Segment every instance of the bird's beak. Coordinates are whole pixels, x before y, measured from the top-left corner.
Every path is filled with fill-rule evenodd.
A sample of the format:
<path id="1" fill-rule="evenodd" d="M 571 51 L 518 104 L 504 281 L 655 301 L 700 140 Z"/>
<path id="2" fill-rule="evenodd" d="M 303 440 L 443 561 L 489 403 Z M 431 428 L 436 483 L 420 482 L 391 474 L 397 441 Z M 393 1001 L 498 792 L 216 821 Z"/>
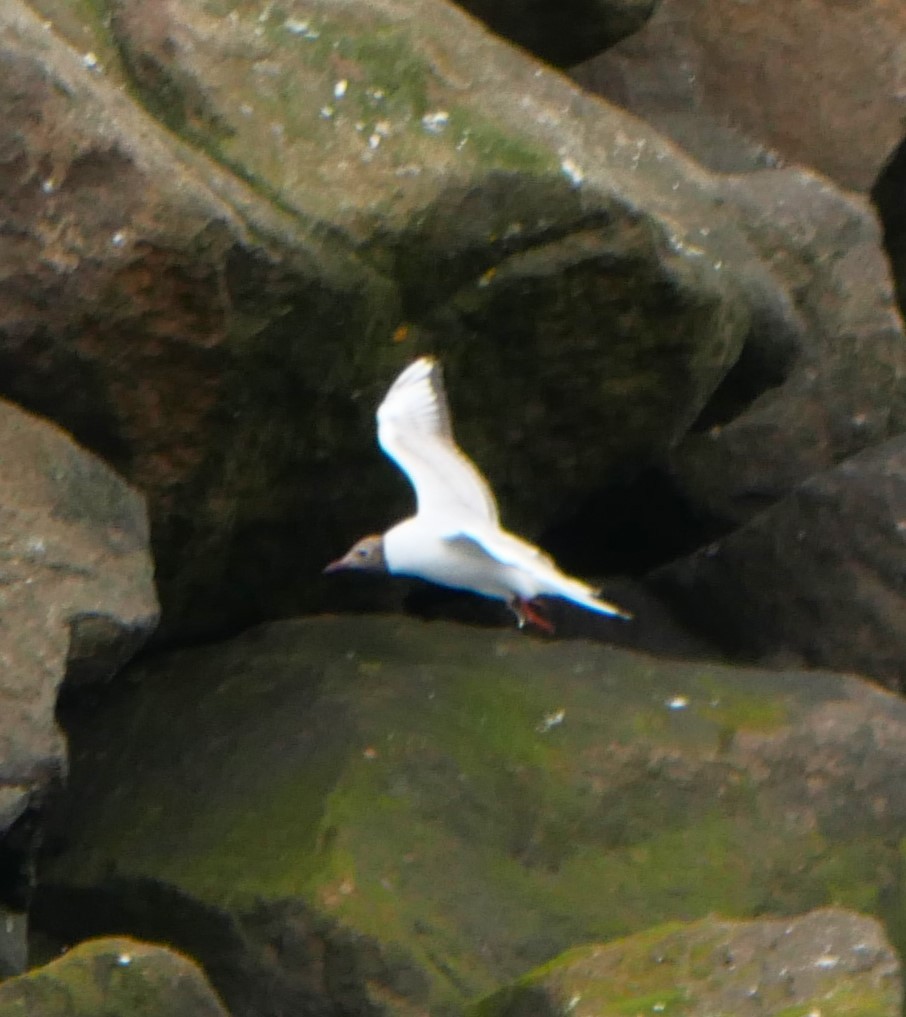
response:
<path id="1" fill-rule="evenodd" d="M 345 556 L 330 563 L 322 570 L 322 574 L 331 574 L 346 569 L 348 566 Z"/>

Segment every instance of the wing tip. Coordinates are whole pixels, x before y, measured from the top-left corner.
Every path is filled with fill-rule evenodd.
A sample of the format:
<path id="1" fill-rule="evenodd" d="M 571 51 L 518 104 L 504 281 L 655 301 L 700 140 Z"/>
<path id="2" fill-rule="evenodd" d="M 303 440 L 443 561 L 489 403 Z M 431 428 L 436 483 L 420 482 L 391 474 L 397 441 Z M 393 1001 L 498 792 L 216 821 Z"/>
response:
<path id="1" fill-rule="evenodd" d="M 433 354 L 426 354 L 416 359 L 407 371 L 413 367 L 418 367 L 422 369 L 424 377 L 429 378 L 433 384 L 442 384 L 442 366 L 438 357 Z"/>
<path id="2" fill-rule="evenodd" d="M 414 382 L 419 382 L 425 379 L 435 379 L 440 380 L 442 376 L 441 364 L 437 356 L 429 353 L 418 357 L 407 365 L 397 376 L 390 389 L 392 392 L 397 386 L 402 387 Z"/>
<path id="3" fill-rule="evenodd" d="M 428 430 L 453 442 L 452 426 L 440 360 L 432 354 L 425 354 L 415 359 L 402 370 L 390 387 L 376 411 L 379 445 L 388 451 L 381 429 L 402 422 L 416 425 L 416 429 Z"/>

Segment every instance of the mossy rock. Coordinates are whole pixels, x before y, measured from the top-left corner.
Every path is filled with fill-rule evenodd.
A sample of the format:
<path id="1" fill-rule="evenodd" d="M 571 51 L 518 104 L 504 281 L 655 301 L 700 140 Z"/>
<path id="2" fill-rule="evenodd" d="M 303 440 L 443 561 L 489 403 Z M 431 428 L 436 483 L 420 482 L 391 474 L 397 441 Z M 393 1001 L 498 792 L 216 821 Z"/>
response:
<path id="1" fill-rule="evenodd" d="M 151 5 L 133 0 L 10 0 L 0 12 L 9 85 L 0 82 L 0 110 L 15 144 L 8 159 L 27 168 L 2 195 L 3 218 L 34 254 L 15 300 L 0 309 L 15 342 L 0 345 L 2 394 L 63 424 L 148 495 L 163 616 L 161 639 L 221 635 L 254 621 L 368 600 L 368 595 L 319 580 L 325 558 L 408 510 L 409 491 L 375 447 L 373 411 L 396 372 L 419 353 L 437 352 L 445 363 L 459 437 L 496 486 L 509 524 L 536 533 L 586 493 L 663 456 L 681 439 L 739 355 L 749 326 L 754 287 L 783 296 L 700 170 L 638 121 L 581 94 L 570 82 L 493 37 L 460 10 L 434 0 L 357 4 L 328 0 L 306 4 L 195 0 Z"/>
<path id="2" fill-rule="evenodd" d="M 165 948 L 121 937 L 98 939 L 82 943 L 46 966 L 0 983 L 0 1017 L 230 1017 L 199 969 L 191 960 Z"/>
<path id="3" fill-rule="evenodd" d="M 857 679 L 818 672 L 772 672 L 666 661 L 584 642 L 550 644 L 520 635 L 378 617 L 323 618 L 265 626 L 223 645 L 178 652 L 131 668 L 104 698 L 81 698 L 64 711 L 73 756 L 69 787 L 48 836 L 33 913 L 34 925 L 65 940 L 112 930 L 168 940 L 200 958 L 235 1014 L 277 1014 L 279 1006 L 341 1006 L 369 1014 L 451 1013 L 575 944 L 616 938 L 667 920 L 794 913 L 831 903 L 885 917 L 895 943 L 904 942 L 900 839 L 906 834 L 905 704 Z"/>
<path id="4" fill-rule="evenodd" d="M 794 919 L 729 922 L 711 916 L 691 924 L 671 923 L 608 944 L 593 944 L 575 948 L 467 1010 L 470 1017 L 628 1017 L 632 1015 L 667 1015 L 671 1017 L 832 1017 L 900 1017 L 902 1010 L 901 963 L 875 920 L 843 910 L 822 909 Z"/>

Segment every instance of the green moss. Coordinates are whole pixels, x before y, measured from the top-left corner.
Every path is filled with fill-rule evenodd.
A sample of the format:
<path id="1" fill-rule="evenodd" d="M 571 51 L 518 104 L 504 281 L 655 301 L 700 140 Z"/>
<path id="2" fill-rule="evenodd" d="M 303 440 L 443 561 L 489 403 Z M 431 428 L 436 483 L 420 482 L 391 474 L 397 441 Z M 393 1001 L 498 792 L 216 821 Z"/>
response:
<path id="1" fill-rule="evenodd" d="M 161 948 L 123 938 L 90 940 L 79 944 L 65 955 L 42 967 L 0 984 L 0 1017 L 126 1017 L 225 1017 L 225 1013 L 197 968 L 185 958 Z"/>
<path id="2" fill-rule="evenodd" d="M 336 38 L 337 49 L 343 59 L 350 60 L 359 66 L 368 91 L 359 90 L 360 112 L 364 115 L 375 115 L 374 96 L 376 92 L 381 93 L 380 110 L 394 118 L 410 116 L 419 119 L 430 109 L 431 72 L 424 60 L 417 56 L 417 47 L 410 32 L 393 27 L 373 27 L 357 35 L 338 34 Z"/>
<path id="3" fill-rule="evenodd" d="M 306 891 L 316 873 L 325 870 L 324 856 L 332 857 L 333 845 L 325 812 L 341 761 L 336 754 L 332 759 L 325 755 L 303 775 L 288 774 L 257 794 L 253 809 L 242 799 L 229 797 L 209 804 L 203 826 L 193 824 L 189 815 L 183 815 L 178 841 L 163 856 L 140 858 L 143 852 L 141 826 L 130 832 L 130 841 L 137 839 L 138 860 L 160 871 L 164 880 L 183 887 L 209 903 L 247 906 L 262 894 L 274 898 L 289 897 Z M 147 812 L 148 826 L 156 827 L 166 814 L 152 806 Z M 160 801 L 165 800 L 165 786 L 159 787 Z M 248 865 L 251 856 L 257 860 L 254 866 Z"/>
<path id="4" fill-rule="evenodd" d="M 714 673 L 702 672 L 696 682 L 701 705 L 697 708 L 702 710 L 710 721 L 718 725 L 722 731 L 743 730 L 765 732 L 775 730 L 789 722 L 789 711 L 784 698 L 775 694 L 761 695 L 749 689 L 733 688 L 725 679 L 721 680 Z"/>
<path id="5" fill-rule="evenodd" d="M 877 902 L 877 912 L 884 922 L 891 941 L 897 949 L 901 957 L 906 957 L 906 906 L 896 889 L 906 884 L 906 837 L 897 842 L 895 853 L 887 859 L 889 864 L 886 881 L 879 883 L 880 889 Z M 869 873 L 864 873 L 866 880 L 870 879 Z"/>
<path id="6" fill-rule="evenodd" d="M 466 160 L 477 162 L 479 166 L 538 174 L 554 172 L 557 164 L 551 151 L 517 132 L 514 127 L 504 127 L 487 120 L 478 110 L 450 100 L 449 91 L 430 64 L 419 55 L 420 40 L 413 38 L 411 31 L 393 26 L 362 26 L 358 33 L 349 33 L 348 24 L 341 25 L 321 20 L 310 22 L 320 37 L 302 50 L 309 66 L 326 71 L 329 59 L 338 57 L 359 72 L 348 83 L 343 105 L 347 110 L 351 102 L 368 135 L 378 120 L 388 120 L 396 129 L 404 125 L 427 145 L 436 137 L 436 144 L 455 147 Z M 421 121 L 425 115 L 439 110 L 449 117 L 447 125 L 435 137 L 425 130 Z M 416 156 L 416 149 L 404 145 L 400 163 Z M 287 101 L 286 112 L 291 115 L 294 103 Z M 401 141 L 397 136 L 392 143 L 398 150 Z"/>
<path id="7" fill-rule="evenodd" d="M 708 1009 L 706 1002 L 722 994 L 728 983 L 746 986 L 760 979 L 758 954 L 752 958 L 751 967 L 726 971 L 714 960 L 727 946 L 727 930 L 722 921 L 709 918 L 691 923 L 669 923 L 614 941 L 584 946 L 569 950 L 509 985 L 467 1008 L 468 1017 L 501 1017 L 532 1012 L 545 1015 L 566 1014 L 581 1001 L 583 1011 L 606 1017 L 663 1013 L 679 1015 Z M 864 1017 L 892 1013 L 898 991 L 894 984 L 877 987 L 873 973 L 862 977 L 850 973 L 828 977 L 811 1001 L 784 1008 L 775 1001 L 789 991 L 782 985 L 767 986 L 761 1003 L 766 1013 L 804 1016 L 818 1009 L 827 1017 Z M 718 1011 L 712 1000 L 710 1010 Z"/>
<path id="8" fill-rule="evenodd" d="M 478 115 L 475 110 L 456 105 L 450 112 L 450 134 L 456 141 L 457 148 L 475 159 L 480 168 L 519 172 L 529 175 L 559 175 L 559 169 L 554 153 L 548 148 L 519 133 L 512 127 L 505 128 Z"/>
<path id="9" fill-rule="evenodd" d="M 639 996 L 634 996 L 613 1000 L 605 1005 L 613 1015 L 628 1015 L 628 1017 L 636 1017 L 640 1014 L 664 1014 L 668 1015 L 686 1013 L 689 1000 L 688 994 L 680 990 L 673 989 Z"/>
<path id="10" fill-rule="evenodd" d="M 266 628 L 224 649 L 173 655 L 134 674 L 127 703 L 92 713 L 87 727 L 74 728 L 72 785 L 83 833 L 48 878 L 88 885 L 112 870 L 122 879 L 151 877 L 215 906 L 243 913 L 267 903 L 298 899 L 341 926 L 411 958 L 448 1002 L 493 991 L 496 970 L 475 951 L 473 929 L 495 950 L 543 960 L 575 942 L 609 940 L 669 918 L 794 912 L 832 902 L 878 912 L 881 886 L 897 867 L 887 843 L 867 830 L 845 841 L 838 832 L 785 826 L 772 821 L 763 783 L 721 760 L 721 731 L 731 721 L 741 730 L 795 721 L 803 707 L 795 676 L 741 673 L 651 660 L 615 650 L 564 643 L 549 647 L 519 637 L 373 618 L 311 621 Z M 676 695 L 688 697 L 685 709 L 670 709 Z"/>
<path id="11" fill-rule="evenodd" d="M 395 170 L 415 166 L 429 174 L 453 164 L 463 180 L 478 168 L 552 174 L 558 173 L 554 153 L 515 126 L 492 121 L 476 106 L 465 104 L 422 53 L 423 41 L 408 25 L 391 24 L 370 13 L 351 9 L 334 18 L 318 16 L 302 19 L 292 6 L 270 5 L 263 13 L 258 5 L 226 5 L 238 18 L 236 31 L 252 33 L 261 40 L 257 61 L 232 52 L 225 57 L 230 70 L 201 79 L 182 53 L 156 60 L 137 50 L 131 37 L 108 37 L 128 75 L 133 94 L 169 129 L 223 165 L 285 213 L 330 219 L 329 207 L 334 200 L 348 210 L 350 199 L 370 215 L 385 219 L 395 206 L 407 202 Z M 380 126 L 380 153 L 364 173 L 335 174 L 330 168 L 338 163 L 355 165 L 369 153 L 368 140 Z M 422 118 L 435 111 L 450 118 L 436 133 L 425 127 Z M 338 81 L 345 81 L 345 93 L 339 98 L 333 91 Z M 266 50 L 267 74 L 263 79 L 258 71 Z"/>
<path id="12" fill-rule="evenodd" d="M 835 986 L 832 990 L 805 1004 L 788 1007 L 773 1011 L 773 1017 L 811 1017 L 817 1012 L 823 1017 L 880 1017 L 880 1015 L 894 1014 L 895 996 L 893 992 L 881 989 L 873 990 L 866 988 L 862 981 L 853 986 L 841 985 Z"/>
<path id="13" fill-rule="evenodd" d="M 627 950 L 630 958 L 644 959 L 645 968 L 649 966 L 652 951 L 656 949 L 659 954 L 664 942 L 687 928 L 685 923 L 675 921 L 662 923 L 627 936 L 610 941 L 607 945 L 607 949 L 623 951 Z M 528 974 L 518 980 L 517 985 L 528 985 L 535 984 L 552 976 L 569 971 L 586 959 L 597 947 L 584 944 L 565 951 L 550 961 L 535 968 Z M 634 966 L 634 960 L 628 960 L 631 970 Z"/>
<path id="14" fill-rule="evenodd" d="M 98 831 L 106 850 L 129 861 L 130 868 L 151 870 L 217 904 L 226 887 L 232 903 L 268 896 L 311 895 L 324 885 L 355 884 L 357 893 L 338 896 L 338 912 L 377 931 L 369 893 L 399 876 L 400 859 L 415 852 L 438 866 L 446 854 L 464 851 L 490 878 L 494 894 L 526 902 L 539 897 L 552 908 L 587 912 L 589 885 L 609 886 L 621 901 L 598 926 L 602 934 L 619 935 L 644 916 L 653 919 L 679 903 L 688 914 L 713 909 L 742 913 L 758 902 L 757 879 L 739 879 L 739 865 L 754 837 L 771 840 L 727 806 L 735 800 L 742 815 L 752 807 L 751 792 L 743 782 L 724 795 L 724 812 L 705 812 L 663 773 L 651 769 L 639 776 L 637 788 L 603 800 L 571 782 L 570 773 L 586 753 L 593 759 L 603 738 L 624 737 L 627 716 L 630 740 L 656 727 L 661 738 L 672 723 L 681 740 L 700 734 L 701 716 L 678 717 L 666 709 L 614 712 L 609 735 L 582 720 L 593 707 L 581 685 L 552 694 L 547 682 L 513 680 L 513 666 L 479 667 L 434 667 L 430 695 L 415 703 L 406 695 L 376 695 L 363 687 L 355 715 L 368 721 L 354 741 L 329 736 L 301 769 L 259 770 L 240 740 L 232 752 L 244 761 L 242 783 L 216 781 L 197 768 L 198 783 L 214 786 L 205 799 L 203 823 L 192 823 L 193 801 L 184 801 L 176 843 L 163 842 L 154 834 L 179 808 L 168 767 L 156 777 L 152 768 L 143 777 L 142 807 L 132 823 L 110 815 Z M 380 684 L 367 658 L 356 664 L 363 683 Z M 160 701 L 148 710 L 165 717 L 181 709 Z M 564 711 L 562 724 L 544 731 L 545 717 Z M 347 706 L 334 719 L 337 729 L 352 720 Z M 238 718 L 250 707 L 241 696 L 232 704 Z M 448 795 L 456 785 L 463 789 L 463 809 Z M 505 812 L 493 811 L 499 801 L 508 803 Z M 372 846 L 364 857 L 358 848 L 364 842 Z"/>

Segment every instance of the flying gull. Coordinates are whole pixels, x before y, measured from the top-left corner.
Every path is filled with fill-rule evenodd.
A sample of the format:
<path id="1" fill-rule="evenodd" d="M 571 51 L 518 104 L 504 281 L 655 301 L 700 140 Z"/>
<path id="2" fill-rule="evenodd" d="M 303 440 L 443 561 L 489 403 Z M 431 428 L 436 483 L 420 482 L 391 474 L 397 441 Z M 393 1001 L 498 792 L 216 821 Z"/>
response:
<path id="1" fill-rule="evenodd" d="M 380 535 L 365 536 L 348 553 L 325 568 L 327 573 L 348 569 L 377 571 L 422 578 L 444 586 L 471 591 L 506 602 L 522 627 L 529 622 L 550 633 L 554 628 L 538 607 L 536 597 L 560 597 L 597 613 L 629 619 L 631 614 L 600 598 L 593 587 L 560 571 L 553 560 L 536 547 L 501 528 L 495 497 L 482 474 L 455 443 L 440 365 L 434 357 L 423 356 L 409 365 L 394 382 L 377 411 L 378 441 L 382 449 L 408 477 L 416 494 L 417 512 Z"/>

